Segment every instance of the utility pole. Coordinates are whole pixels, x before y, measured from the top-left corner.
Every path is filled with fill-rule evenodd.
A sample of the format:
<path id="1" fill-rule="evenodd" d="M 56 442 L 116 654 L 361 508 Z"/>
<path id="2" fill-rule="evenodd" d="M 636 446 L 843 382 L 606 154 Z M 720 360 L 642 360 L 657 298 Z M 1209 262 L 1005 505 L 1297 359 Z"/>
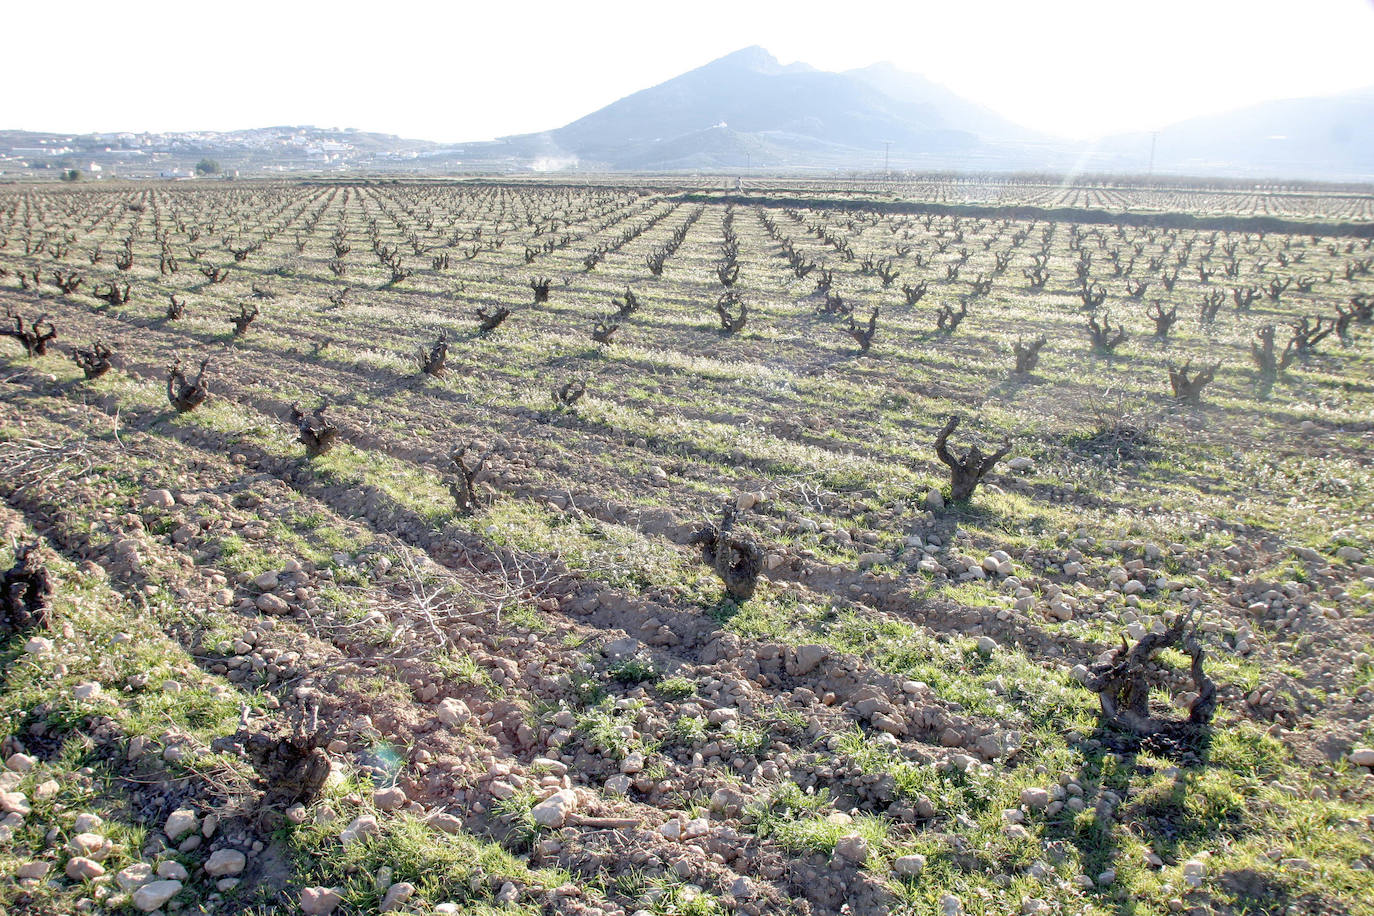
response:
<path id="1" fill-rule="evenodd" d="M 1155 160 L 1156 146 L 1158 135 L 1158 131 L 1153 131 L 1151 137 L 1151 146 L 1148 170 L 1147 173 L 1152 178 Z"/>
<path id="2" fill-rule="evenodd" d="M 885 176 L 890 178 L 890 141 L 884 141 L 885 150 L 884 169 Z"/>

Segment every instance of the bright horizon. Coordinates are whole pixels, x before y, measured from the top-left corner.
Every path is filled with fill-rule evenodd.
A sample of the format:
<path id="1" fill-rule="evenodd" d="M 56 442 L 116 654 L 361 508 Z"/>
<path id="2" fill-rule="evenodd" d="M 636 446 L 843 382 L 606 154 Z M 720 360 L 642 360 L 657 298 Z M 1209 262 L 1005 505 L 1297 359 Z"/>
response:
<path id="1" fill-rule="evenodd" d="M 112 14 L 110 6 L 77 0 L 55 15 L 24 4 L 7 15 L 17 40 L 6 50 L 11 72 L 24 88 L 7 98 L 0 128 L 60 132 L 231 130 L 283 125 L 351 128 L 439 142 L 474 141 L 556 128 L 627 96 L 747 46 L 761 45 L 784 64 L 798 62 L 836 72 L 887 61 L 1027 127 L 1075 140 L 1165 125 L 1274 99 L 1329 95 L 1374 84 L 1367 53 L 1374 44 L 1374 4 L 1360 0 L 1312 0 L 1295 17 L 1293 3 L 1165 0 L 1147 8 L 1073 0 L 1031 4 L 992 0 L 959 4 L 846 3 L 841 17 L 832 5 L 730 4 L 709 0 L 684 13 L 620 2 L 587 7 L 528 2 L 515 22 L 491 9 L 432 8 L 406 0 L 380 7 L 340 2 L 327 15 L 293 5 L 241 0 L 231 15 L 194 5 L 136 1 L 129 16 Z"/>

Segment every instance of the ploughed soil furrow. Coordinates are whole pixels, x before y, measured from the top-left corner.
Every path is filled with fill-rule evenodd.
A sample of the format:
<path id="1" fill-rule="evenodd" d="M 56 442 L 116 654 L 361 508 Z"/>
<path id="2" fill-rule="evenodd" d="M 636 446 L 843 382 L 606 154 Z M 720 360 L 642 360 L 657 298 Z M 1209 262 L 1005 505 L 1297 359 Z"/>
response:
<path id="1" fill-rule="evenodd" d="M 1354 912 L 1367 894 L 1374 547 L 1366 530 L 1370 248 L 1337 221 L 1241 222 L 1185 210 L 1304 214 L 1297 194 L 1004 183 L 1005 207 L 971 184 L 897 179 L 719 195 L 709 183 L 260 183 L 0 191 L 0 305 L 10 310 L 0 360 L 0 531 L 36 538 L 70 584 L 49 642 L 9 639 L 0 701 L 37 707 L 0 742 L 0 866 L 49 877 L 0 884 L 0 901 L 54 900 L 50 912 L 135 903 L 110 894 L 135 876 L 81 884 L 71 874 L 70 799 L 44 802 L 83 740 L 119 775 L 190 763 L 175 792 L 139 789 L 135 858 L 163 861 L 173 807 L 223 810 L 226 831 L 188 855 L 184 900 L 265 912 L 274 893 L 293 907 L 307 884 L 340 884 L 347 912 L 376 910 L 391 881 L 411 881 L 415 912 L 441 903 L 582 916 L 1072 912 L 1246 912 L 1268 899 L 1293 912 Z M 954 450 L 1013 443 L 970 498 L 935 454 L 935 434 L 955 414 Z M 1325 333 L 1268 382 L 1255 369 L 1254 331 L 1273 323 L 1279 336 Z M 168 365 L 208 360 L 209 400 L 184 414 L 168 405 Z M 1165 370 L 1222 361 L 1198 404 L 1172 398 Z M 292 407 L 326 409 L 334 448 L 306 458 Z M 207 880 L 205 861 L 227 845 L 258 853 L 237 885 Z M 87 380 L 69 358 L 95 340 L 115 350 L 112 371 Z M 85 714 L 75 677 L 96 677 L 120 728 Z M 1010 346 L 1043 335 L 1049 342 L 1034 372 L 1012 377 Z M 1119 347 L 1089 344 L 1086 320 L 1109 313 L 1129 333 Z M 238 741 L 313 763 L 270 772 L 231 746 Z M 746 327 L 723 333 L 715 304 L 728 290 L 749 306 Z M 1179 212 L 1120 220 L 1103 213 L 1148 198 Z M 45 356 L 36 340 L 18 322 L 44 314 L 59 333 Z M 418 365 L 437 338 L 447 341 L 448 373 L 430 378 Z M 877 309 L 877 334 L 867 354 L 843 330 Z M 473 312 L 500 304 L 514 314 L 487 334 Z M 163 665 L 130 661 L 154 641 L 177 659 Z M 555 406 L 558 385 L 585 382 L 578 404 Z M 241 306 L 262 311 L 239 337 L 228 320 Z M 964 308 L 958 330 L 936 331 L 936 316 Z M 457 847 L 482 861 L 475 871 L 444 860 Z M 621 324 L 610 343 L 589 336 L 601 319 Z M 293 781 L 311 768 L 320 780 L 301 798 Z M 187 301 L 184 317 L 163 316 L 170 293 Z M 69 621 L 109 628 L 83 643 Z M 628 287 L 641 307 L 612 317 Z"/>
<path id="2" fill-rule="evenodd" d="M 608 488 L 627 498 L 633 494 L 630 481 L 596 472 L 595 455 L 638 456 L 645 467 L 661 460 L 654 451 L 662 448 L 684 457 L 693 455 L 711 463 L 709 476 L 693 475 L 715 487 L 750 491 L 766 479 L 773 462 L 751 460 L 748 455 L 703 448 L 685 437 L 636 436 L 593 421 L 563 418 L 517 406 L 474 408 L 461 396 L 411 378 L 394 377 L 391 384 L 404 386 L 419 399 L 412 409 L 394 412 L 405 417 L 409 429 L 423 429 L 446 446 L 428 448 L 377 427 L 375 410 L 347 408 L 348 399 L 375 383 L 369 374 L 338 369 L 323 375 L 316 366 L 314 380 L 318 383 L 334 377 L 335 383 L 323 392 L 324 403 L 345 402 L 333 411 L 349 440 L 364 448 L 380 448 L 401 459 L 426 463 L 442 473 L 447 463 L 445 452 L 449 444 L 488 439 L 492 430 L 500 428 L 515 451 L 542 470 L 524 485 L 537 488 L 552 478 L 579 503 L 591 501 Z M 290 357 L 235 347 L 215 359 L 212 385 L 247 379 L 253 391 L 236 394 L 267 414 L 284 418 L 291 403 L 262 394 L 273 390 L 272 379 L 295 377 L 302 364 Z M 77 308 L 63 309 L 60 319 L 73 338 L 91 337 L 112 343 L 118 352 L 145 353 L 151 331 L 129 326 L 103 313 L 88 314 Z M 649 481 L 669 505 L 702 505 L 701 493 L 679 475 Z M 784 529 L 796 532 L 796 516 L 805 509 L 775 493 Z M 1101 496 L 1066 489 L 1054 495 L 1067 501 L 1099 507 L 1104 505 Z M 1031 496 L 1039 492 L 1036 487 L 1005 476 L 1002 485 Z M 185 353 L 174 345 L 175 330 L 161 336 L 167 358 Z M 123 358 L 127 369 L 152 377 L 159 365 L 136 365 L 130 357 Z M 731 478 L 720 473 L 723 462 L 750 471 Z M 574 464 L 562 456 L 573 453 L 590 457 Z M 647 508 L 639 510 L 641 517 L 667 515 Z M 832 446 L 830 442 L 815 442 L 817 448 Z M 581 493 L 572 483 L 583 481 Z M 556 419 L 556 434 L 548 422 Z M 424 405 L 437 400 L 432 410 Z"/>
<path id="3" fill-rule="evenodd" d="M 915 592 L 924 591 L 923 579 L 859 572 L 812 561 L 784 549 L 767 575 L 778 582 L 804 585 L 809 592 L 830 595 L 887 612 L 927 627 L 966 634 L 994 636 L 1053 659 L 1093 657 L 1104 648 L 1061 636 L 1050 636 L 1025 618 L 997 614 L 997 608 L 969 608 L 936 596 L 916 597 Z M 560 473 L 556 477 L 560 485 L 550 486 L 531 472 L 528 441 L 514 436 L 514 444 L 499 476 L 486 479 L 501 492 L 542 503 L 557 498 L 602 521 L 626 525 L 651 538 L 661 538 L 685 546 L 697 524 L 695 519 L 664 509 L 629 506 L 604 497 L 602 486 L 575 487 Z M 334 506 L 342 511 L 364 511 L 373 523 L 401 533 L 408 541 L 432 552 L 443 539 L 415 512 L 402 507 L 376 488 L 368 488 L 364 496 L 330 494 Z M 437 478 L 447 470 L 444 453 L 389 441 L 390 437 L 357 430 L 345 423 L 340 425 L 342 438 L 362 450 L 379 450 L 400 461 L 419 465 Z M 276 458 L 251 446 L 240 438 L 224 436 L 217 448 L 244 453 L 252 467 L 269 470 L 300 490 L 314 480 L 298 461 Z M 260 397 L 241 398 L 232 387 L 218 384 L 217 391 L 249 410 L 284 420 L 290 405 Z M 126 364 L 126 370 L 155 383 L 161 378 L 154 367 Z M 463 540 L 461 556 L 474 552 L 471 538 Z M 951 525 L 941 531 L 947 540 L 954 533 Z M 689 607 L 686 612 L 690 618 L 696 611 Z"/>
<path id="4" fill-rule="evenodd" d="M 250 598 L 252 585 L 236 607 L 218 613 L 242 618 L 258 654 L 269 649 L 300 664 L 273 664 L 262 690 L 274 689 L 283 709 L 305 708 L 352 741 L 379 734 L 393 746 L 422 749 L 402 783 L 410 799 L 428 807 L 441 798 L 446 806 L 466 814 L 466 828 L 501 836 L 506 826 L 483 815 L 506 789 L 489 785 L 542 767 L 530 745 L 547 736 L 532 728 L 516 702 L 527 689 L 529 702 L 554 703 L 567 698 L 547 693 L 551 672 L 576 670 L 577 653 L 549 648 L 625 632 L 629 621 L 653 613 L 680 622 L 662 608 L 637 609 L 632 599 L 578 588 L 561 602 L 598 629 L 590 631 L 558 622 L 536 642 L 490 636 L 491 614 L 468 612 L 437 646 L 425 626 L 406 615 L 418 598 L 392 586 L 398 597 L 381 605 L 408 634 L 399 652 L 378 646 L 355 621 L 339 621 L 292 601 L 280 616 L 264 616 Z M 782 669 L 786 651 L 778 645 L 753 645 L 732 636 L 699 634 L 695 640 L 661 642 L 650 655 L 666 668 L 731 682 L 735 705 L 768 716 L 767 694 L 757 688 L 784 686 L 832 695 L 806 727 L 819 736 L 844 728 L 851 718 L 849 697 L 887 689 L 900 698 L 900 686 L 852 661 L 833 657 L 824 675 L 786 657 L 788 672 L 782 685 L 761 672 Z M 183 589 L 185 601 L 210 604 L 216 574 L 210 565 L 188 566 L 185 556 L 135 523 L 99 544 L 83 533 L 81 519 L 97 511 L 87 484 L 54 478 L 42 489 L 14 488 L 5 495 L 69 554 L 105 565 L 116 585 L 135 597 L 154 581 Z M 203 437 L 184 444 L 155 416 L 123 414 L 123 445 L 97 440 L 109 415 L 93 408 L 70 408 L 86 423 L 91 461 L 118 463 L 126 448 L 146 462 L 194 468 L 197 495 L 255 491 L 257 487 Z M 671 793 L 652 792 L 639 802 L 609 800 L 602 812 L 593 804 L 581 815 L 590 833 L 605 831 L 608 824 L 650 826 L 672 812 L 669 800 L 683 792 L 711 794 L 722 785 L 697 769 L 670 767 Z M 441 650 L 496 661 L 506 678 L 501 700 L 470 688 L 456 690 L 431 660 Z M 799 868 L 771 843 L 734 843 L 760 872 L 791 884 L 788 894 L 806 893 Z M 454 699 L 483 724 L 491 722 L 485 745 L 438 730 L 435 709 Z M 235 657 L 206 651 L 196 628 L 177 623 L 171 630 L 209 671 L 235 677 L 243 668 L 224 665 Z M 38 439 L 70 433 L 74 415 L 57 428 L 35 415 L 18 414 L 29 434 Z M 609 861 L 574 849 L 566 857 L 568 866 L 603 870 Z M 359 692 L 354 685 L 380 674 L 398 687 L 379 696 Z M 605 766 L 585 751 L 572 759 L 572 772 L 586 778 Z M 790 772 L 803 747 L 764 762 L 764 772 Z M 737 872 L 709 870 L 698 878 L 725 888 L 740 876 Z M 842 778 L 814 775 L 840 795 L 855 792 Z M 458 593 L 490 593 L 492 582 L 458 582 Z M 663 844 L 662 836 L 650 831 L 638 840 L 642 849 Z M 544 675 L 537 683 L 521 683 L 533 670 Z M 874 803 L 860 795 L 851 797 L 863 808 Z M 945 716 L 945 728 L 958 724 L 958 717 Z M 482 579 L 468 566 L 463 575 Z M 540 604 L 547 613 L 560 605 Z M 169 578 L 163 570 L 182 570 Z"/>

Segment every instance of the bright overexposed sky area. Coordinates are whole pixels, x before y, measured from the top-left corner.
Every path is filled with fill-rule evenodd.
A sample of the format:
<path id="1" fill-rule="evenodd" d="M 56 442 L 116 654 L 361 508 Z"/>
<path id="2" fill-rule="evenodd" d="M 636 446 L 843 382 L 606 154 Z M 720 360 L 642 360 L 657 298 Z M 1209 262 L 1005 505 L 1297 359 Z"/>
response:
<path id="1" fill-rule="evenodd" d="M 1374 0 L 1019 0 L 876 2 L 593 2 L 521 0 L 505 3 L 332 2 L 233 0 L 224 3 L 69 0 L 61 4 L 17 3 L 7 10 L 4 64 L 10 87 L 0 102 L 0 128 L 69 132 L 223 130 L 279 125 L 356 128 L 438 141 L 479 140 L 558 127 L 617 99 L 749 45 L 762 45 L 784 64 L 799 61 L 830 71 L 889 61 L 1032 128 L 1082 140 L 1122 130 L 1143 130 L 1268 99 L 1322 95 L 1374 84 Z"/>

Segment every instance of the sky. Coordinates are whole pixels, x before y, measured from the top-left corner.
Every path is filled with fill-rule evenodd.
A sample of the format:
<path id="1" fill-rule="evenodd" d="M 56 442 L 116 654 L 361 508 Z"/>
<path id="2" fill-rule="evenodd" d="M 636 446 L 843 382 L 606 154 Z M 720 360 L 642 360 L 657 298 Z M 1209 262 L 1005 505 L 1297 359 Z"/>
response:
<path id="1" fill-rule="evenodd" d="M 443 142 L 471 141 L 558 127 L 616 100 L 746 46 L 761 45 L 785 64 L 800 61 L 826 71 L 856 68 L 882 61 L 926 77 L 1025 126 L 1076 140 L 1145 129 L 1270 99 L 1320 95 L 1374 85 L 1374 0 L 1158 0 L 1130 3 L 1119 0 L 960 0 L 893 2 L 697 2 L 684 4 L 519 0 L 509 3 L 330 2 L 235 0 L 225 3 L 70 0 L 57 6 L 21 2 L 6 12 L 5 64 L 12 90 L 0 102 L 0 128 L 66 132 L 222 130 L 281 125 L 355 128 Z"/>

